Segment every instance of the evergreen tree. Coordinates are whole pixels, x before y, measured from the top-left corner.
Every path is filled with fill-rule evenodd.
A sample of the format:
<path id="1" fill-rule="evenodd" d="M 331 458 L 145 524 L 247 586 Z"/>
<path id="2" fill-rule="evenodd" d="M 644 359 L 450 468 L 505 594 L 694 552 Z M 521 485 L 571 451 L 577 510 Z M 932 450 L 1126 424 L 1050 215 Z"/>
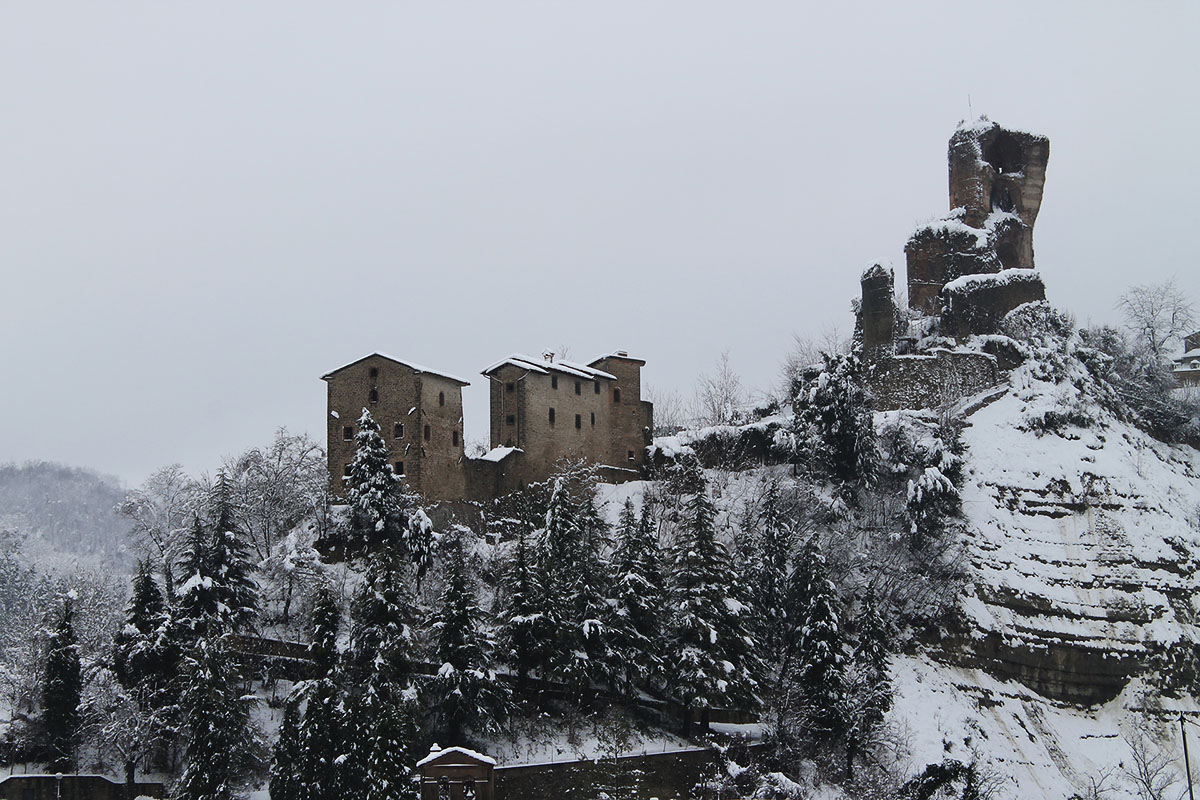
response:
<path id="1" fill-rule="evenodd" d="M 317 590 L 314 597 L 312 612 L 311 639 L 307 651 L 319 676 L 332 678 L 338 661 L 337 637 L 340 625 L 341 612 L 334 594 L 327 586 L 322 585 Z"/>
<path id="2" fill-rule="evenodd" d="M 828 576 L 823 556 L 814 537 L 805 544 L 795 569 L 793 598 L 807 600 L 803 615 L 794 622 L 795 648 L 783 679 L 784 707 L 781 714 L 782 725 L 793 731 L 802 731 L 810 746 L 840 741 L 845 732 L 846 680 L 842 630 L 837 608 L 837 593 Z"/>
<path id="3" fill-rule="evenodd" d="M 660 678 L 663 670 L 662 639 L 663 630 L 662 619 L 665 603 L 662 593 L 662 567 L 657 537 L 647 508 L 638 519 L 631 500 L 627 500 L 619 516 L 617 545 L 614 557 L 616 575 L 613 586 L 614 630 L 614 649 L 622 666 L 624 691 L 632 695 L 636 681 L 649 682 Z"/>
<path id="4" fill-rule="evenodd" d="M 759 621 L 760 638 L 771 656 L 779 658 L 783 645 L 786 623 L 785 615 L 789 560 L 794 542 L 794 531 L 784 512 L 779 479 L 768 480 L 757 517 L 755 557 L 748 581 L 756 617 Z"/>
<path id="5" fill-rule="evenodd" d="M 499 637 L 503 658 L 513 669 L 517 682 L 517 695 L 525 695 L 528 675 L 541 661 L 541 645 L 546 639 L 546 620 L 539 600 L 543 595 L 543 590 L 531 560 L 525 522 L 514 519 L 515 536 L 512 556 L 505 570 L 503 581 L 503 597 L 500 614 Z"/>
<path id="6" fill-rule="evenodd" d="M 340 792 L 344 798 L 392 798 L 412 796 L 411 770 L 415 761 L 413 749 L 416 736 L 417 693 L 407 680 L 408 665 L 414 654 L 413 622 L 415 615 L 409 585 L 396 555 L 386 548 L 371 553 L 362 587 L 356 595 L 351 607 L 350 685 L 356 688 L 348 697 L 344 740 L 347 744 L 342 761 Z"/>
<path id="7" fill-rule="evenodd" d="M 470 721 L 479 733 L 492 732 L 503 711 L 505 698 L 494 671 L 489 668 L 489 644 L 477 625 L 481 614 L 475 598 L 475 588 L 466 568 L 463 551 L 463 536 L 470 532 L 456 526 L 444 540 L 445 583 L 438 611 L 432 626 L 437 644 L 437 657 L 441 665 L 430 686 L 430 697 L 444 741 L 461 743 L 464 725 Z"/>
<path id="8" fill-rule="evenodd" d="M 584 648 L 582 627 L 577 616 L 577 594 L 582 580 L 580 559 L 583 537 L 575 509 L 570 501 L 566 478 L 555 477 L 543 527 L 538 534 L 538 571 L 542 593 L 538 600 L 542 615 L 544 639 L 541 643 L 542 676 L 574 686 L 581 691 L 586 688 L 590 674 Z"/>
<path id="9" fill-rule="evenodd" d="M 194 644 L 185 661 L 185 680 L 182 701 L 183 720 L 186 734 L 185 765 L 172 796 L 178 800 L 230 800 L 244 796 L 243 789 L 262 764 L 262 741 L 250 718 L 253 697 L 244 696 L 240 689 L 241 682 L 223 637 L 202 637 Z"/>
<path id="10" fill-rule="evenodd" d="M 427 517 L 417 506 L 416 496 L 406 489 L 401 477 L 393 471 L 388 450 L 377 423 L 365 407 L 358 423 L 355 454 L 349 465 L 346 496 L 349 512 L 346 547 L 352 553 L 365 549 L 372 550 L 386 544 L 418 567 L 418 576 L 423 575 L 430 562 L 432 554 L 432 527 Z"/>
<path id="11" fill-rule="evenodd" d="M 851 656 L 847 682 L 846 747 L 846 776 L 852 775 L 855 758 L 870 741 L 872 735 L 882 722 L 893 701 L 892 683 L 889 671 L 889 629 L 879 610 L 878 602 L 873 590 L 867 590 L 857 620 L 857 640 Z"/>
<path id="12" fill-rule="evenodd" d="M 873 482 L 878 459 L 873 415 L 863 383 L 861 362 L 853 355 L 834 356 L 826 353 L 822 370 L 805 376 L 793 386 L 793 403 L 795 411 L 795 437 L 799 447 L 807 454 L 809 464 L 815 473 L 826 476 L 840 483 L 848 494 L 852 484 Z"/>
<path id="13" fill-rule="evenodd" d="M 701 489 L 684 499 L 683 525 L 669 551 L 672 567 L 670 599 L 671 613 L 668 649 L 668 661 L 673 690 L 685 709 L 684 732 L 688 730 L 691 710 L 698 709 L 705 719 L 708 708 L 723 702 L 751 708 L 756 702 L 758 664 L 755 643 L 747 631 L 747 622 L 744 618 L 745 606 L 730 594 L 728 584 L 729 564 L 724 549 L 716 539 L 715 524 L 716 511 L 708 495 L 706 482 L 698 461 L 692 458 L 681 467 L 690 473 L 681 484 Z"/>
<path id="14" fill-rule="evenodd" d="M 132 595 L 127 608 L 124 626 L 114 636 L 114 672 L 123 686 L 128 689 L 150 682 L 161 686 L 169 675 L 166 655 L 161 644 L 164 628 L 167 622 L 165 599 L 156 582 L 149 561 L 140 561 L 132 583 Z"/>
<path id="15" fill-rule="evenodd" d="M 60 611 L 54 629 L 48 633 L 45 673 L 41 690 L 42 728 L 50 769 L 66 773 L 74 768 L 80 725 L 79 710 L 82 686 L 80 662 L 76 637 L 73 626 L 74 610 L 72 593 L 62 596 Z"/>
<path id="16" fill-rule="evenodd" d="M 258 588 L 253 576 L 255 569 L 246 535 L 236 524 L 231 485 L 223 471 L 218 474 L 218 481 L 213 494 L 213 517 L 210 543 L 208 573 L 213 576 L 217 614 L 222 632 L 246 629 L 251 625 L 258 612 L 259 597 Z"/>
<path id="17" fill-rule="evenodd" d="M 192 639 L 207 635 L 209 627 L 218 616 L 218 594 L 212 570 L 212 542 L 198 515 L 194 515 L 184 539 L 184 548 L 178 570 L 180 582 L 176 588 L 177 600 L 174 620 L 182 634 Z"/>
<path id="18" fill-rule="evenodd" d="M 301 784 L 298 774 L 303 757 L 300 728 L 301 715 L 300 710 L 301 699 L 298 693 L 294 693 L 286 702 L 277 741 L 272 752 L 273 757 L 268 790 L 270 800 L 299 800 Z"/>

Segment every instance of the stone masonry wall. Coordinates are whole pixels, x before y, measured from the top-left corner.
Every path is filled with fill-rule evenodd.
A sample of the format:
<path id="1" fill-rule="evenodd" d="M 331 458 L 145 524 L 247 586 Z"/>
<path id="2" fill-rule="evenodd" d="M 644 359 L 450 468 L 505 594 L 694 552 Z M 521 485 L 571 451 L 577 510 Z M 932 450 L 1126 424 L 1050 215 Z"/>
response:
<path id="1" fill-rule="evenodd" d="M 979 392 L 1000 382 L 1000 371 L 994 358 L 981 353 L 949 351 L 938 349 L 927 355 L 898 356 L 868 365 L 866 380 L 872 396 L 875 409 L 881 411 L 904 409 L 937 408 L 942 405 Z"/>

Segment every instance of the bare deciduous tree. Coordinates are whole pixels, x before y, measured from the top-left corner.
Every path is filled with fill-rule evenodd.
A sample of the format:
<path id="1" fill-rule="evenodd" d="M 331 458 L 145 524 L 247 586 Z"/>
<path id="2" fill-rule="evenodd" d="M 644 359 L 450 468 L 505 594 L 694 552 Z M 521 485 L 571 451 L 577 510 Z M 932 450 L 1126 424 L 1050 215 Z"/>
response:
<path id="1" fill-rule="evenodd" d="M 697 381 L 695 400 L 695 416 L 700 424 L 711 425 L 727 425 L 736 423 L 746 401 L 746 394 L 741 384 L 740 378 L 730 365 L 728 350 L 719 357 L 712 373 L 700 375 Z"/>
<path id="2" fill-rule="evenodd" d="M 1163 360 L 1167 345 L 1191 332 L 1196 322 L 1195 306 L 1171 278 L 1164 283 L 1141 285 L 1131 288 L 1120 297 L 1116 307 L 1124 313 L 1128 330 L 1144 344 L 1151 354 L 1159 361 Z"/>

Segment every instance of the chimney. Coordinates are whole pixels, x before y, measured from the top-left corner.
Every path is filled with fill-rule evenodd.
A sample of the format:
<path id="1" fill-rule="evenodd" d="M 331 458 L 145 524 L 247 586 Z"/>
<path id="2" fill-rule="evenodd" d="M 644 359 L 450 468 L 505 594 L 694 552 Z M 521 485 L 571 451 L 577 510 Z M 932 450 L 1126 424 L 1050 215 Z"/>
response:
<path id="1" fill-rule="evenodd" d="M 628 357 L 628 352 L 624 350 L 618 350 L 617 352 L 616 350 L 616 355 L 620 357 Z"/>
<path id="2" fill-rule="evenodd" d="M 542 355 L 545 361 L 553 364 L 555 353 L 551 351 L 543 351 Z"/>

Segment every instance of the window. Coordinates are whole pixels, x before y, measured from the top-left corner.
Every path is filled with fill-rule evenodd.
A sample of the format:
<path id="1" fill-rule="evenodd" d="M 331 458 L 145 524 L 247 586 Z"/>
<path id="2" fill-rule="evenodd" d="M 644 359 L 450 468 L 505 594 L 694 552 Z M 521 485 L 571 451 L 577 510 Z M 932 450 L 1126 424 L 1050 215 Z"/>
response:
<path id="1" fill-rule="evenodd" d="M 510 382 L 505 384 L 506 392 L 511 393 L 515 391 L 515 383 Z"/>
<path id="2" fill-rule="evenodd" d="M 459 432 L 455 430 L 452 434 L 452 442 L 456 447 L 459 443 Z"/>
<path id="3" fill-rule="evenodd" d="M 613 388 L 613 403 L 621 403 L 621 393 L 619 388 Z"/>
<path id="4" fill-rule="evenodd" d="M 551 375 L 551 381 L 552 389 L 558 389 L 558 375 Z"/>
<path id="5" fill-rule="evenodd" d="M 354 437 L 354 431 L 353 426 L 343 426 L 343 441 L 352 441 Z"/>
<path id="6" fill-rule="evenodd" d="M 343 477 L 350 477 L 351 473 L 351 465 L 348 463 L 344 465 L 343 472 Z"/>
<path id="7" fill-rule="evenodd" d="M 369 377 L 373 379 L 379 377 L 379 370 L 376 366 L 369 369 Z"/>
<path id="8" fill-rule="evenodd" d="M 369 393 L 369 399 L 370 403 L 374 404 L 378 402 L 379 396 L 378 389 L 373 387 Z"/>
<path id="9" fill-rule="evenodd" d="M 595 412 L 591 412 L 590 417 L 590 422 L 592 427 L 596 426 L 595 425 Z"/>
<path id="10" fill-rule="evenodd" d="M 515 415 L 510 414 L 506 416 L 506 426 L 515 426 Z"/>
<path id="11" fill-rule="evenodd" d="M 580 396 L 581 392 L 581 382 L 579 381 L 575 381 L 575 394 Z"/>
<path id="12" fill-rule="evenodd" d="M 575 425 L 576 429 L 582 429 L 582 418 L 581 414 L 575 414 Z"/>
<path id="13" fill-rule="evenodd" d="M 400 475 L 404 474 L 404 461 L 396 461 L 394 464 L 394 470 L 395 474 Z"/>
<path id="14" fill-rule="evenodd" d="M 439 392 L 439 399 L 438 397 L 439 406 L 445 406 L 445 392 Z"/>
<path id="15" fill-rule="evenodd" d="M 594 394 L 600 394 L 601 389 L 599 381 L 593 381 Z"/>
<path id="16" fill-rule="evenodd" d="M 429 424 L 424 425 L 423 436 L 425 441 L 430 441 L 431 435 L 431 428 Z"/>
<path id="17" fill-rule="evenodd" d="M 395 439 L 400 439 L 404 438 L 404 423 L 400 422 L 395 422 L 393 429 L 393 434 Z"/>
<path id="18" fill-rule="evenodd" d="M 627 458 L 630 461 L 634 461 L 636 460 L 635 456 L 635 452 L 632 450 L 630 450 L 626 452 L 628 453 Z"/>
<path id="19" fill-rule="evenodd" d="M 552 427 L 555 423 L 556 416 L 554 408 L 549 408 L 549 413 L 548 415 L 549 423 Z"/>

